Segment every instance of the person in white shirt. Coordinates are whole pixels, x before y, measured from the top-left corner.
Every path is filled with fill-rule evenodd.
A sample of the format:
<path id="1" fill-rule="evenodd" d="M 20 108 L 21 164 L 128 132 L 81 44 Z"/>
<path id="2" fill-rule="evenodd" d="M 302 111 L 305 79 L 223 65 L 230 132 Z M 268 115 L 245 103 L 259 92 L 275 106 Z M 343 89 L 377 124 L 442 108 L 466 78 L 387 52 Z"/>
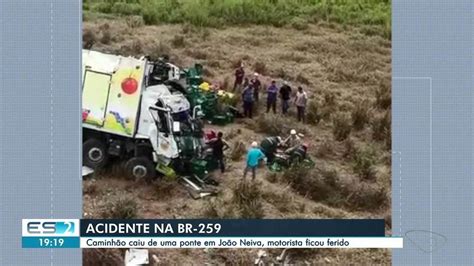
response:
<path id="1" fill-rule="evenodd" d="M 296 94 L 295 100 L 295 104 L 297 108 L 297 118 L 299 122 L 301 122 L 300 121 L 304 123 L 305 119 L 305 112 L 307 101 L 307 95 L 306 93 L 300 85 Z"/>
<path id="2" fill-rule="evenodd" d="M 289 153 L 290 152 L 301 145 L 301 138 L 297 133 L 295 129 L 292 129 L 290 132 L 290 136 L 287 137 L 281 144 L 282 147 L 285 147 L 285 153 Z"/>

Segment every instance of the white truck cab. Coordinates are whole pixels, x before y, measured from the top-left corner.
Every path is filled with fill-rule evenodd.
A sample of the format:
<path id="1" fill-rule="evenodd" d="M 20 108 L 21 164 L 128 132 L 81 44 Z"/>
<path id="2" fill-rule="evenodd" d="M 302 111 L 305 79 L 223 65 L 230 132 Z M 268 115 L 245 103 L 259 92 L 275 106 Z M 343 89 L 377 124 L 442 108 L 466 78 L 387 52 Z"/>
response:
<path id="1" fill-rule="evenodd" d="M 125 169 L 128 176 L 135 178 L 152 178 L 155 174 L 155 168 L 158 163 L 168 165 L 180 156 L 180 150 L 176 135 L 180 133 L 182 123 L 186 123 L 195 118 L 196 110 L 190 110 L 190 104 L 183 94 L 158 81 L 163 73 L 156 74 L 155 64 L 144 58 L 140 59 L 107 54 L 89 50 L 83 50 L 82 75 L 83 79 L 82 96 L 83 146 L 83 165 L 96 169 L 105 166 L 111 156 L 118 157 L 125 160 Z M 180 69 L 173 65 L 166 64 L 166 80 L 178 80 L 180 76 Z"/>

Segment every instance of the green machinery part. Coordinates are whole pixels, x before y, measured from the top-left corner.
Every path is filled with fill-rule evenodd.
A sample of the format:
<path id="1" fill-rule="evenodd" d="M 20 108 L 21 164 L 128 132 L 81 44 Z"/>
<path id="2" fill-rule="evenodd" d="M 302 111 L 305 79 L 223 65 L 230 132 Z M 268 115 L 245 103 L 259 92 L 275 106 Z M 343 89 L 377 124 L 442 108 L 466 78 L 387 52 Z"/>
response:
<path id="1" fill-rule="evenodd" d="M 195 64 L 195 66 L 184 71 L 185 72 L 186 82 L 188 87 L 186 88 L 187 92 L 186 96 L 192 107 L 199 105 L 201 106 L 204 118 L 214 124 L 223 125 L 233 122 L 234 116 L 229 107 L 232 105 L 220 100 L 220 98 L 214 90 L 204 91 L 198 87 L 205 81 L 202 79 L 203 67 L 199 64 Z"/>

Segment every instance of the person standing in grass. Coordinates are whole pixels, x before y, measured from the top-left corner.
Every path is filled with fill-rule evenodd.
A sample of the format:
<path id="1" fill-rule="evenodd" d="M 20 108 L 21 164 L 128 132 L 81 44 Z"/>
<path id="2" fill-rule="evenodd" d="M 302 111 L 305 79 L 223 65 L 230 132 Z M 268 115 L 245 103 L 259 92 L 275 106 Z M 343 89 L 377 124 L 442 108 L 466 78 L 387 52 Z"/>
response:
<path id="1" fill-rule="evenodd" d="M 222 132 L 218 132 L 217 137 L 211 144 L 213 149 L 213 155 L 219 165 L 222 174 L 225 170 L 224 157 L 224 151 L 229 148 L 229 146 L 223 139 L 223 134 Z"/>
<path id="2" fill-rule="evenodd" d="M 300 85 L 296 94 L 295 101 L 294 100 L 297 110 L 297 116 L 298 122 L 303 122 L 304 124 L 305 118 L 305 112 L 307 101 L 307 95 L 306 93 Z"/>
<path id="3" fill-rule="evenodd" d="M 239 67 L 235 70 L 235 80 L 233 90 L 234 91 L 237 89 L 241 89 L 244 79 L 245 73 L 243 65 L 243 63 L 241 63 Z"/>
<path id="4" fill-rule="evenodd" d="M 272 84 L 267 88 L 267 114 L 270 110 L 270 108 L 272 109 L 274 114 L 276 114 L 276 106 L 278 89 L 276 85 L 276 83 L 274 80 L 270 83 Z"/>
<path id="5" fill-rule="evenodd" d="M 259 98 L 259 94 L 261 86 L 261 83 L 258 77 L 259 77 L 259 75 L 258 73 L 254 73 L 254 78 L 251 80 L 251 84 L 253 88 L 254 94 L 254 99 L 258 104 Z"/>
<path id="6" fill-rule="evenodd" d="M 243 181 L 245 181 L 247 173 L 250 169 L 252 172 L 252 181 L 254 181 L 256 177 L 256 170 L 261 159 L 266 160 L 266 156 L 264 154 L 258 147 L 258 143 L 254 141 L 253 143 L 252 141 L 251 147 L 247 153 L 246 166 L 245 171 L 244 169 Z"/>
<path id="7" fill-rule="evenodd" d="M 282 101 L 282 114 L 286 115 L 288 112 L 289 104 L 291 96 L 291 88 L 286 80 L 285 80 L 283 85 L 280 89 L 280 94 Z"/>
<path id="8" fill-rule="evenodd" d="M 242 93 L 243 106 L 244 112 L 244 116 L 250 118 L 252 118 L 252 113 L 254 98 L 254 94 L 252 86 L 249 84 L 247 84 Z"/>

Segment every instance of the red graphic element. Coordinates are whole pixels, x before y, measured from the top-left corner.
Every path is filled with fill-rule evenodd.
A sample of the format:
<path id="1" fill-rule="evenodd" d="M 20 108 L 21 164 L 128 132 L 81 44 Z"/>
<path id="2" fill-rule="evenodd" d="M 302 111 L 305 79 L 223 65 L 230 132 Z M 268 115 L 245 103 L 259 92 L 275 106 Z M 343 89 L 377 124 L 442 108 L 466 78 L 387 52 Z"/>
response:
<path id="1" fill-rule="evenodd" d="M 136 92 L 138 88 L 138 82 L 133 78 L 129 77 L 129 78 L 124 79 L 121 84 L 122 90 L 127 94 L 132 94 Z"/>

